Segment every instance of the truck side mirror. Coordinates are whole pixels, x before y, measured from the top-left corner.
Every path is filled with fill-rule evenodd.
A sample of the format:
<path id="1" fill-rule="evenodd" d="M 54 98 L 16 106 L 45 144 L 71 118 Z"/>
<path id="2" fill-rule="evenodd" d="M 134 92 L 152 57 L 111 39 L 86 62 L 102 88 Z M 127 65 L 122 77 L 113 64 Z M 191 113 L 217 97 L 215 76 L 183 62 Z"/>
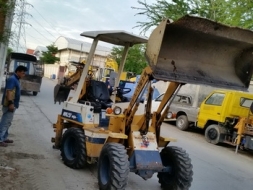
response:
<path id="1" fill-rule="evenodd" d="M 253 101 L 250 107 L 250 109 L 251 113 L 253 113 Z"/>

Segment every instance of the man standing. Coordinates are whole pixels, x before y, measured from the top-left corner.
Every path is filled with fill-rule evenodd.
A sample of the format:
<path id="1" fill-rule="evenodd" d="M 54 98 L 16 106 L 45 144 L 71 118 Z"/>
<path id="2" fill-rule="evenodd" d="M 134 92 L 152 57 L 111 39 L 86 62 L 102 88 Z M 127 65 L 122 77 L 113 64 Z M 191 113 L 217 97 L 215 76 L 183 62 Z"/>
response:
<path id="1" fill-rule="evenodd" d="M 0 146 L 5 147 L 9 146 L 8 145 L 7 143 L 13 143 L 13 140 L 8 139 L 8 130 L 11 125 L 13 118 L 15 110 L 19 107 L 20 96 L 21 94 L 20 83 L 19 79 L 25 76 L 25 72 L 27 71 L 27 68 L 23 66 L 18 66 L 15 71 L 15 72 L 12 76 L 7 79 L 6 84 L 3 95 L 2 102 L 2 117 L 0 123 Z"/>

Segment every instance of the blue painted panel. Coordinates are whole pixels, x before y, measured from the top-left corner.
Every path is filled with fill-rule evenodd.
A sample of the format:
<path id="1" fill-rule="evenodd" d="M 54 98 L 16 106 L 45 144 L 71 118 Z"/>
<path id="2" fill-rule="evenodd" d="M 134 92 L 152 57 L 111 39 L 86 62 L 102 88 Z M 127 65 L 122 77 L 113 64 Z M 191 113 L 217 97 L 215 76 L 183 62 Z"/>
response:
<path id="1" fill-rule="evenodd" d="M 106 139 L 107 138 L 98 138 L 90 137 L 86 136 L 86 141 L 91 143 L 98 144 L 104 144 Z"/>
<path id="2" fill-rule="evenodd" d="M 82 123 L 82 115 L 79 113 L 63 109 L 62 110 L 62 114 L 61 115 L 66 118 L 76 121 Z"/>

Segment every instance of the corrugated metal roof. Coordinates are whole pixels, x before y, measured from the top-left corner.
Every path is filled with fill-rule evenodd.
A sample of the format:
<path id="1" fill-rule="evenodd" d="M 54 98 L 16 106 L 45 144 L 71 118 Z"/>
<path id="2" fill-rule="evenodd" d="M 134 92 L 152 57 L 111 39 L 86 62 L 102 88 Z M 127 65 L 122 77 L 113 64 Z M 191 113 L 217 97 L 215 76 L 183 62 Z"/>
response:
<path id="1" fill-rule="evenodd" d="M 58 50 L 68 49 L 72 49 L 73 50 L 85 52 L 89 53 L 91 45 L 91 43 L 78 40 L 62 36 L 61 35 L 56 41 L 60 38 L 65 38 L 65 39 L 68 43 L 65 45 L 63 45 L 59 48 L 58 46 Z M 96 49 L 96 50 L 95 54 L 105 56 L 111 53 L 111 48 L 106 47 L 99 45 L 98 45 Z"/>

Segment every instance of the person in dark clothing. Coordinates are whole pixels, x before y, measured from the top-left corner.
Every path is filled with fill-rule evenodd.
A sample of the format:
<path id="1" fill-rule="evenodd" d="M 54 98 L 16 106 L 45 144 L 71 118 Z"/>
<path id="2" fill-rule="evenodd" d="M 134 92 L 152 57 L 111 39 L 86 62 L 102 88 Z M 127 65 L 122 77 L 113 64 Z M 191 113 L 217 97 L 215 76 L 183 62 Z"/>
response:
<path id="1" fill-rule="evenodd" d="M 18 66 L 16 69 L 14 74 L 7 79 L 5 88 L 3 93 L 2 102 L 2 115 L 0 123 L 0 146 L 2 147 L 6 147 L 9 145 L 6 143 L 13 143 L 13 140 L 9 139 L 8 138 L 8 130 L 11 125 L 13 118 L 15 110 L 19 107 L 19 104 L 21 92 L 20 83 L 19 79 L 20 79 L 25 76 L 25 72 L 27 71 L 27 68 L 23 66 Z"/>

